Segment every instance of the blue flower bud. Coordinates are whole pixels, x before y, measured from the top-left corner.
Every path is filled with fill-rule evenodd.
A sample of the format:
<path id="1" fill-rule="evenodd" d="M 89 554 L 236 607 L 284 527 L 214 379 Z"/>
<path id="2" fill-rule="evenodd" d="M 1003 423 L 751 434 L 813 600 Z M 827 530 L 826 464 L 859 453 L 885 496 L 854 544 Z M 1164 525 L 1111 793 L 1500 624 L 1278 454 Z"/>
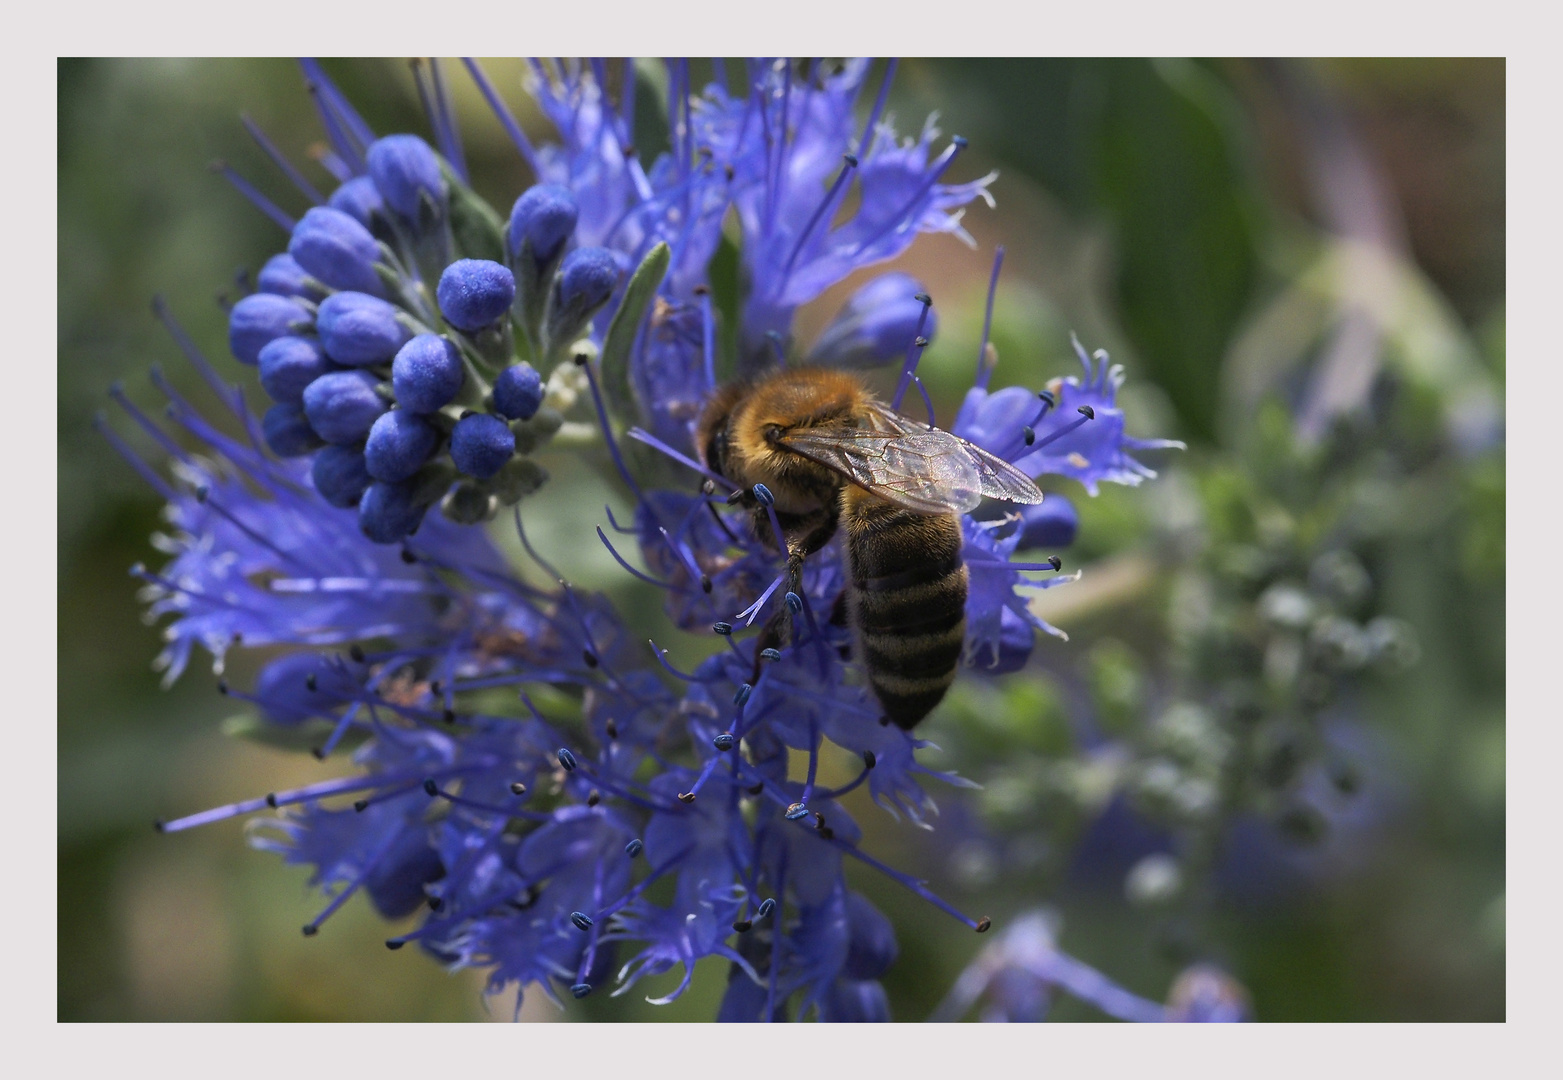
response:
<path id="1" fill-rule="evenodd" d="M 259 379 L 267 394 L 279 403 L 301 405 L 305 388 L 317 378 L 335 369 L 316 339 L 289 335 L 274 339 L 262 348 L 258 356 Z"/>
<path id="2" fill-rule="evenodd" d="M 392 363 L 392 380 L 399 407 L 413 413 L 433 413 L 455 399 L 465 380 L 465 369 L 459 350 L 451 341 L 438 335 L 421 334 L 408 341 L 397 353 Z"/>
<path id="3" fill-rule="evenodd" d="M 893 927 L 887 917 L 876 909 L 865 897 L 854 891 L 848 891 L 846 909 L 849 934 L 849 947 L 843 973 L 853 979 L 866 980 L 877 979 L 887 971 L 898 955 L 898 948 Z"/>
<path id="4" fill-rule="evenodd" d="M 307 454 L 321 446 L 322 441 L 297 405 L 279 403 L 271 407 L 264 416 L 262 422 L 263 435 L 269 448 L 279 457 L 295 457 Z"/>
<path id="5" fill-rule="evenodd" d="M 256 365 L 261 349 L 274 339 L 308 330 L 313 320 L 310 311 L 293 298 L 269 293 L 256 293 L 240 299 L 229 312 L 229 342 L 232 353 L 242 363 Z"/>
<path id="6" fill-rule="evenodd" d="M 424 886 L 445 876 L 446 870 L 438 854 L 429 843 L 426 829 L 408 827 L 401 832 L 388 852 L 377 860 L 364 876 L 364 888 L 372 904 L 381 915 L 389 919 L 405 917 L 424 905 L 428 899 Z"/>
<path id="7" fill-rule="evenodd" d="M 411 480 L 396 483 L 374 482 L 365 490 L 359 505 L 359 525 L 364 534 L 373 542 L 386 544 L 398 542 L 420 525 L 428 505 L 416 501 L 417 487 Z"/>
<path id="8" fill-rule="evenodd" d="M 349 291 L 336 293 L 322 302 L 317 315 L 317 330 L 327 354 L 338 363 L 353 366 L 367 366 L 389 362 L 412 335 L 398 317 L 399 311 L 395 306 L 374 296 Z"/>
<path id="9" fill-rule="evenodd" d="M 1078 512 L 1072 503 L 1064 496 L 1050 493 L 1042 503 L 1020 507 L 1022 522 L 1018 548 L 1061 548 L 1069 546 L 1075 538 L 1079 523 Z"/>
<path id="10" fill-rule="evenodd" d="M 612 253 L 602 247 L 587 247 L 573 250 L 563 260 L 551 294 L 547 317 L 546 334 L 553 347 L 567 344 L 580 334 L 591 317 L 610 299 L 619 277 L 619 267 Z"/>
<path id="11" fill-rule="evenodd" d="M 328 199 L 329 206 L 348 214 L 367 228 L 372 228 L 373 217 L 384 213 L 384 202 L 372 178 L 368 176 L 359 176 L 350 179 L 337 188 Z"/>
<path id="12" fill-rule="evenodd" d="M 376 390 L 377 381 L 370 373 L 361 371 L 330 372 L 315 380 L 304 390 L 303 407 L 310 424 L 319 435 L 329 443 L 350 444 L 364 438 L 376 419 L 388 409 L 388 404 Z"/>
<path id="13" fill-rule="evenodd" d="M 379 296 L 385 292 L 374 266 L 380 256 L 378 243 L 365 226 L 349 214 L 330 207 L 317 207 L 309 209 L 295 226 L 287 251 L 310 276 L 335 289 L 353 290 Z"/>
<path id="14" fill-rule="evenodd" d="M 451 456 L 458 470 L 479 479 L 487 479 L 495 475 L 513 456 L 515 448 L 514 434 L 502 420 L 491 415 L 474 413 L 458 421 L 451 436 Z"/>
<path id="15" fill-rule="evenodd" d="M 924 306 L 917 297 L 926 294 L 922 285 L 908 274 L 893 272 L 879 276 L 858 290 L 817 340 L 809 358 L 811 362 L 846 368 L 869 368 L 904 355 L 913 341 Z M 937 328 L 937 313 L 930 308 L 921 335 L 932 341 Z"/>
<path id="16" fill-rule="evenodd" d="M 538 265 L 545 265 L 555 258 L 574 231 L 579 212 L 575 198 L 569 189 L 556 184 L 538 184 L 527 190 L 515 201 L 507 230 L 507 239 L 512 260 L 518 257 L 529 241 L 531 254 Z"/>
<path id="17" fill-rule="evenodd" d="M 529 364 L 523 362 L 504 369 L 495 380 L 493 388 L 493 402 L 495 411 L 509 419 L 526 420 L 535 415 L 545 397 L 540 374 Z"/>
<path id="18" fill-rule="evenodd" d="M 315 456 L 312 466 L 312 477 L 316 490 L 329 505 L 343 509 L 357 506 L 373 478 L 368 474 L 364 452 L 352 446 L 328 445 Z"/>
<path id="19" fill-rule="evenodd" d="M 429 458 L 439 445 L 440 433 L 434 426 L 421 416 L 398 409 L 383 414 L 375 421 L 368 434 L 364 457 L 369 474 L 376 480 L 395 482 L 410 478 Z"/>
<path id="20" fill-rule="evenodd" d="M 441 312 L 450 324 L 465 331 L 476 333 L 494 324 L 508 312 L 515 297 L 515 280 L 511 271 L 499 263 L 475 259 L 461 259 L 446 267 L 437 286 L 437 299 Z"/>
<path id="21" fill-rule="evenodd" d="M 308 275 L 293 257 L 284 252 L 270 257 L 257 276 L 257 287 L 260 292 L 286 296 L 298 296 L 314 299 L 320 292 L 318 286 L 310 287 Z"/>
<path id="22" fill-rule="evenodd" d="M 567 771 L 574 771 L 577 766 L 576 758 L 568 748 L 560 748 L 557 752 L 557 756 L 561 766 Z"/>
<path id="23" fill-rule="evenodd" d="M 438 207 L 443 207 L 447 199 L 447 190 L 438 157 L 430 146 L 418 136 L 409 134 L 396 134 L 379 139 L 368 148 L 367 159 L 369 173 L 388 207 L 408 220 L 418 222 L 425 195 Z"/>
<path id="24" fill-rule="evenodd" d="M 271 661 L 262 669 L 257 679 L 254 693 L 264 720 L 282 726 L 296 726 L 311 718 L 328 716 L 331 710 L 362 691 L 362 687 L 340 666 L 319 653 L 305 651 L 291 653 Z"/>

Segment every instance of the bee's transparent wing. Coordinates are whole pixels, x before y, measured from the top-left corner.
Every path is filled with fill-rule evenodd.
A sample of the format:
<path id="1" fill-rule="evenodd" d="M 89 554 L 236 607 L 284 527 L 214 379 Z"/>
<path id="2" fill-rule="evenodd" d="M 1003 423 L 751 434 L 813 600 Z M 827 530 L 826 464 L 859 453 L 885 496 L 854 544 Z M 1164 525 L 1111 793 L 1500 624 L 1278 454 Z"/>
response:
<path id="1" fill-rule="evenodd" d="M 780 445 L 831 469 L 875 494 L 913 511 L 927 514 L 970 511 L 986 496 L 1025 502 L 1040 502 L 1041 494 L 1021 471 L 948 432 L 909 420 L 878 404 L 868 415 L 866 426 L 828 425 L 791 431 L 780 439 Z"/>

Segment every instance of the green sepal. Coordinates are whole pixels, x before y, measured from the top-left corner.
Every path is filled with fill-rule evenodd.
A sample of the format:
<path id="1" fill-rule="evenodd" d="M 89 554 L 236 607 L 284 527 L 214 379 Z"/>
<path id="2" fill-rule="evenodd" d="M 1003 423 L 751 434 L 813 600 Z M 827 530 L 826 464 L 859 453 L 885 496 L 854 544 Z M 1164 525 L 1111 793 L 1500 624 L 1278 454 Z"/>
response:
<path id="1" fill-rule="evenodd" d="M 445 496 L 440 507 L 442 514 L 448 519 L 461 525 L 475 525 L 490 519 L 497 509 L 497 501 L 484 484 L 469 480 L 458 485 Z"/>
<path id="2" fill-rule="evenodd" d="M 502 505 L 510 506 L 540 489 L 550 479 L 547 471 L 530 459 L 518 456 L 509 461 L 486 485 L 497 497 Z"/>
<path id="3" fill-rule="evenodd" d="M 449 214 L 451 233 L 459 257 L 504 262 L 503 222 L 495 210 L 460 179 L 442 158 L 441 170 L 449 191 Z"/>
<path id="4" fill-rule="evenodd" d="M 220 730 L 226 735 L 284 749 L 297 750 L 312 750 L 321 747 L 332 733 L 336 724 L 319 718 L 312 718 L 296 725 L 283 725 L 269 722 L 251 713 L 229 716 L 220 723 Z M 357 728 L 350 728 L 337 744 L 338 749 L 352 749 L 367 740 L 369 733 Z"/>
<path id="5" fill-rule="evenodd" d="M 647 309 L 667 273 L 671 255 L 669 245 L 660 241 L 648 254 L 633 274 L 626 288 L 624 297 L 609 326 L 599 361 L 600 377 L 607 411 L 616 431 L 621 432 L 641 420 L 629 374 L 630 354 Z"/>

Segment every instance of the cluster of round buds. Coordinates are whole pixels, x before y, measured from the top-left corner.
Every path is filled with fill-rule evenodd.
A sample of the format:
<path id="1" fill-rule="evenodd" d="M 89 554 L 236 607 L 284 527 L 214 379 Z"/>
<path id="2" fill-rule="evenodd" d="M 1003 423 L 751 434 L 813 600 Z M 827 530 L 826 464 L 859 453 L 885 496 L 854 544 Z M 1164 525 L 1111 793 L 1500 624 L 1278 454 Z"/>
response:
<path id="1" fill-rule="evenodd" d="M 230 311 L 230 347 L 240 361 L 258 368 L 261 385 L 275 402 L 263 419 L 265 441 L 281 457 L 313 455 L 312 476 L 319 495 L 336 508 L 356 507 L 364 534 L 379 543 L 395 543 L 415 530 L 433 504 L 458 523 L 477 523 L 539 488 L 547 475 L 527 456 L 557 433 L 574 395 L 568 368 L 549 379 L 617 289 L 622 269 L 610 250 L 571 246 L 579 210 L 569 189 L 557 185 L 534 185 L 515 202 L 508 224 L 471 191 L 431 147 L 415 135 L 392 135 L 369 146 L 366 174 L 346 180 L 323 206 L 312 208 L 294 225 L 287 251 L 270 259 L 257 277 L 259 291 L 238 301 Z"/>

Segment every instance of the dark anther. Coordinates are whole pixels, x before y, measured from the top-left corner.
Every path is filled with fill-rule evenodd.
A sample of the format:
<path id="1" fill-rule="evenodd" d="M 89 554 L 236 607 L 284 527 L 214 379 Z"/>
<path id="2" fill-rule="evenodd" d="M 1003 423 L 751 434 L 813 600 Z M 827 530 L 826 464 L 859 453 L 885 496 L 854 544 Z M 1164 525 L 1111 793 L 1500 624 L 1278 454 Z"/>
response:
<path id="1" fill-rule="evenodd" d="M 1038 397 L 1050 407 L 1056 406 L 1056 399 L 1054 395 L 1051 391 L 1045 389 L 1038 392 Z"/>
<path id="2" fill-rule="evenodd" d="M 780 651 L 774 648 L 767 648 L 761 651 L 760 656 L 762 660 L 774 662 L 781 659 L 781 655 Z"/>
<path id="3" fill-rule="evenodd" d="M 1089 419 L 1094 419 L 1095 415 L 1094 408 L 1088 405 L 1080 405 L 1077 410 L 1079 413 Z"/>
<path id="4" fill-rule="evenodd" d="M 567 771 L 574 771 L 577 766 L 577 760 L 571 751 L 567 748 L 561 748 L 557 751 L 557 755 L 560 765 Z"/>
<path id="5" fill-rule="evenodd" d="M 318 681 L 315 673 L 311 672 L 306 675 L 305 682 L 306 688 L 309 692 L 313 693 L 317 691 Z"/>
<path id="6" fill-rule="evenodd" d="M 429 689 L 432 695 L 437 697 L 442 694 L 443 687 L 441 681 L 435 680 L 430 683 Z"/>
<path id="7" fill-rule="evenodd" d="M 950 142 L 958 149 L 964 149 L 969 144 L 965 137 L 958 135 L 953 135 Z"/>
<path id="8" fill-rule="evenodd" d="M 579 983 L 571 985 L 570 990 L 573 997 L 577 999 L 583 999 L 591 993 L 592 987 L 586 983 Z"/>
<path id="9" fill-rule="evenodd" d="M 732 749 L 736 742 L 735 736 L 729 732 L 725 732 L 718 735 L 713 738 L 713 746 L 719 751 L 725 752 Z"/>
<path id="10" fill-rule="evenodd" d="M 825 817 L 820 813 L 816 811 L 814 814 L 816 830 L 822 832 L 826 831 Z"/>
<path id="11" fill-rule="evenodd" d="M 732 632 L 733 628 L 730 623 L 723 621 L 714 622 L 712 629 L 716 633 L 723 636 L 729 636 Z"/>
<path id="12" fill-rule="evenodd" d="M 160 819 L 155 819 L 152 824 L 153 824 L 154 831 L 160 834 L 164 832 L 164 822 Z"/>
<path id="13" fill-rule="evenodd" d="M 573 362 L 579 367 L 583 367 L 589 362 L 589 355 L 584 352 L 576 352 L 573 357 Z"/>
<path id="14" fill-rule="evenodd" d="M 919 335 L 914 340 L 914 344 L 918 349 L 926 348 L 929 343 L 929 339 L 927 337 Z"/>
<path id="15" fill-rule="evenodd" d="M 804 817 L 809 813 L 805 805 L 800 802 L 795 802 L 787 807 L 784 816 L 787 820 L 792 821 L 798 820 Z"/>
<path id="16" fill-rule="evenodd" d="M 727 505 L 733 505 L 738 503 L 745 497 L 745 493 L 742 489 L 731 492 L 726 499 Z"/>
<path id="17" fill-rule="evenodd" d="M 757 918 L 763 919 L 767 917 L 775 910 L 776 902 L 775 898 L 766 898 L 760 905 L 757 911 Z"/>
<path id="18" fill-rule="evenodd" d="M 784 597 L 784 602 L 789 611 L 796 614 L 802 610 L 804 605 L 801 597 L 796 592 L 788 591 Z"/>
<path id="19" fill-rule="evenodd" d="M 513 795 L 520 796 L 525 795 L 528 789 L 524 783 L 517 781 L 510 784 L 510 790 Z"/>
<path id="20" fill-rule="evenodd" d="M 863 754 L 866 769 L 873 769 L 877 763 L 877 758 L 875 754 L 872 750 L 866 750 Z"/>
<path id="21" fill-rule="evenodd" d="M 842 156 L 845 163 L 848 167 L 856 168 L 859 164 L 859 160 L 856 155 L 850 154 L 846 154 Z"/>
<path id="22" fill-rule="evenodd" d="M 361 799 L 354 802 L 353 807 L 355 811 L 361 813 L 369 806 L 368 800 Z"/>
<path id="23" fill-rule="evenodd" d="M 1049 556 L 1046 561 L 1052 568 L 1053 570 L 1057 571 L 1061 569 L 1061 559 L 1057 555 L 1053 556 Z"/>
<path id="24" fill-rule="evenodd" d="M 702 574 L 700 580 L 700 585 L 703 592 L 707 594 L 711 593 L 713 589 L 713 583 L 709 575 Z"/>
<path id="25" fill-rule="evenodd" d="M 395 951 L 401 949 L 406 941 L 399 939 L 388 939 L 384 942 L 388 950 Z"/>
<path id="26" fill-rule="evenodd" d="M 1023 436 L 1025 445 L 1030 446 L 1034 444 L 1035 440 L 1035 429 L 1028 425 L 1023 427 Z"/>
<path id="27" fill-rule="evenodd" d="M 644 846 L 642 841 L 637 837 L 627 843 L 625 849 L 626 855 L 632 859 L 638 856 L 642 851 Z"/>
<path id="28" fill-rule="evenodd" d="M 748 794 L 752 796 L 758 796 L 762 794 L 764 790 L 764 786 L 763 781 L 745 789 Z"/>
<path id="29" fill-rule="evenodd" d="M 423 780 L 422 788 L 429 797 L 435 797 L 439 792 L 438 784 L 431 778 Z"/>
<path id="30" fill-rule="evenodd" d="M 439 897 L 430 896 L 427 901 L 428 907 L 433 911 L 438 912 L 442 910 L 444 906 L 444 901 Z"/>
<path id="31" fill-rule="evenodd" d="M 324 760 L 326 755 L 325 750 L 321 747 L 314 747 L 309 751 L 316 760 Z"/>
<path id="32" fill-rule="evenodd" d="M 750 683 L 742 683 L 735 693 L 733 700 L 734 704 L 741 707 L 745 705 L 749 699 L 753 689 Z"/>
<path id="33" fill-rule="evenodd" d="M 417 557 L 410 549 L 403 547 L 400 553 L 400 557 L 404 564 L 412 564 L 417 561 Z"/>
<path id="34" fill-rule="evenodd" d="M 715 488 L 715 482 L 708 478 L 702 481 L 701 488 L 702 493 L 708 496 L 714 494 Z"/>
<path id="35" fill-rule="evenodd" d="M 709 287 L 703 284 L 698 284 L 692 288 L 692 293 L 697 296 L 704 296 L 710 293 Z"/>
<path id="36" fill-rule="evenodd" d="M 199 485 L 194 490 L 194 494 L 198 503 L 204 504 L 207 500 L 210 494 L 209 489 L 206 485 Z"/>
<path id="37" fill-rule="evenodd" d="M 696 798 L 696 794 L 693 792 L 686 792 L 682 793 L 678 793 L 677 797 L 679 801 L 686 804 L 690 804 L 694 802 Z"/>
<path id="38" fill-rule="evenodd" d="M 753 926 L 753 921 L 746 919 L 741 919 L 732 923 L 732 929 L 739 934 L 746 933 L 751 930 Z"/>
<path id="39" fill-rule="evenodd" d="M 588 668 L 594 669 L 599 665 L 598 657 L 589 649 L 583 651 L 583 661 Z"/>
<path id="40" fill-rule="evenodd" d="M 618 736 L 618 729 L 615 719 L 609 718 L 605 723 L 605 733 L 610 740 L 615 740 Z"/>
<path id="41" fill-rule="evenodd" d="M 774 505 L 774 496 L 767 486 L 761 483 L 756 483 L 751 490 L 752 494 L 762 505 L 768 507 Z"/>
<path id="42" fill-rule="evenodd" d="M 365 653 L 361 646 L 356 643 L 350 646 L 349 655 L 352 660 L 357 663 L 363 663 L 365 659 Z"/>
<path id="43" fill-rule="evenodd" d="M 219 679 L 217 685 L 217 691 L 222 695 L 226 696 L 229 692 L 229 687 L 226 679 Z"/>
<path id="44" fill-rule="evenodd" d="M 307 924 L 302 927 L 302 932 L 304 936 L 309 937 L 315 936 L 318 932 L 318 926 L 311 924 Z"/>
<path id="45" fill-rule="evenodd" d="M 583 912 L 577 911 L 572 911 L 569 917 L 572 923 L 580 930 L 584 932 L 590 929 L 594 924 L 594 920 L 588 915 Z"/>
<path id="46" fill-rule="evenodd" d="M 277 806 L 277 798 L 275 793 L 268 793 L 264 799 L 269 807 L 276 808 Z"/>
<path id="47" fill-rule="evenodd" d="M 633 157 L 637 151 L 633 144 L 625 144 L 621 149 L 622 155 L 627 159 Z"/>
<path id="48" fill-rule="evenodd" d="M 601 793 L 596 789 L 592 789 L 589 793 L 586 800 L 588 806 L 593 807 L 597 806 L 601 800 Z"/>
<path id="49" fill-rule="evenodd" d="M 447 708 L 442 710 L 442 719 L 447 724 L 455 724 L 458 715 L 452 710 Z"/>
<path id="50" fill-rule="evenodd" d="M 992 923 L 991 919 L 986 916 L 982 916 L 976 923 L 975 929 L 977 933 L 985 933 L 991 927 Z"/>
<path id="51" fill-rule="evenodd" d="M 925 305 L 931 305 L 932 302 L 929 294 L 920 292 L 914 295 L 913 299 Z"/>

